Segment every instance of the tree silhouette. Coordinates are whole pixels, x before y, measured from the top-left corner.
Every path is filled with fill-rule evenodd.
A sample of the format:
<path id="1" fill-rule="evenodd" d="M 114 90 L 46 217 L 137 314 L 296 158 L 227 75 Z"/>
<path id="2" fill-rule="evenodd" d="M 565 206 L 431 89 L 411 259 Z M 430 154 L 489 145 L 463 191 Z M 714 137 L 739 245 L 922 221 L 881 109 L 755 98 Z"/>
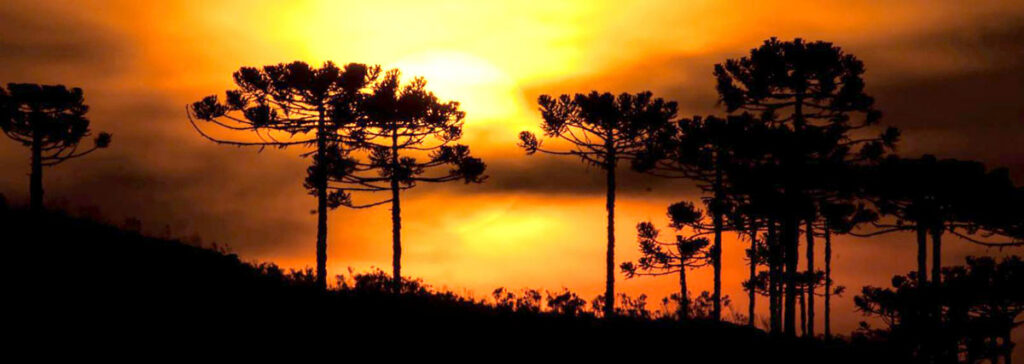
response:
<path id="1" fill-rule="evenodd" d="M 697 116 L 679 121 L 665 134 L 649 143 L 632 165 L 635 170 L 667 178 L 681 178 L 696 181 L 699 188 L 709 196 L 703 199 L 712 218 L 714 241 L 710 254 L 714 272 L 714 289 L 712 295 L 714 319 L 721 319 L 721 275 L 722 235 L 726 228 L 726 215 L 732 220 L 730 229 L 740 231 L 749 228 L 747 221 L 754 225 L 758 224 L 758 217 L 745 215 L 735 210 L 744 202 L 742 197 L 733 196 L 737 192 L 732 182 L 731 171 L 749 167 L 753 161 L 764 158 L 764 151 L 751 147 L 763 143 L 764 134 L 759 128 L 763 126 L 758 124 L 748 113 L 721 118 L 713 116 L 704 117 Z M 754 235 L 758 229 L 753 229 Z"/>
<path id="2" fill-rule="evenodd" d="M 1019 224 L 1021 213 L 1015 202 L 1020 200 L 1015 196 L 1017 192 L 1006 171 L 1001 169 L 986 171 L 985 166 L 978 162 L 949 159 L 940 160 L 930 154 L 915 159 L 890 156 L 866 173 L 866 190 L 879 214 L 893 219 L 874 221 L 877 231 L 855 234 L 859 236 L 872 236 L 901 231 L 916 231 L 918 250 L 917 262 L 918 268 L 915 278 L 922 287 L 928 281 L 927 258 L 927 239 L 932 238 L 932 259 L 931 276 L 933 281 L 941 280 L 942 235 L 949 233 L 969 242 L 990 247 L 1024 246 L 1024 238 L 1013 226 Z M 992 236 L 1003 236 L 1010 241 L 991 241 Z"/>
<path id="3" fill-rule="evenodd" d="M 833 294 L 838 294 L 843 291 L 842 287 L 833 288 L 832 272 L 832 236 L 838 234 L 846 234 L 859 225 L 876 220 L 877 216 L 866 208 L 862 199 L 863 185 L 861 175 L 866 168 L 878 160 L 874 158 L 864 160 L 843 160 L 826 162 L 805 171 L 810 175 L 803 178 L 812 182 L 813 189 L 809 191 L 811 212 L 805 217 L 804 232 L 806 239 L 806 268 L 803 277 L 812 277 L 823 273 L 823 279 L 806 279 L 807 317 L 807 335 L 814 336 L 815 310 L 815 297 L 824 295 L 825 303 L 824 331 L 826 340 L 831 339 L 831 299 Z M 814 263 L 814 253 L 815 239 L 824 238 L 824 254 L 825 268 L 823 272 L 816 269 Z M 825 284 L 824 292 L 819 294 L 816 287 L 821 283 Z"/>
<path id="4" fill-rule="evenodd" d="M 750 295 L 757 293 L 767 296 L 769 300 L 769 325 L 771 333 L 781 332 L 781 291 L 783 280 L 782 264 L 784 260 L 784 254 L 778 232 L 780 218 L 781 194 L 778 188 L 780 173 L 766 158 L 771 155 L 761 150 L 765 142 L 775 140 L 771 129 L 753 128 L 748 130 L 749 137 L 748 142 L 738 144 L 746 147 L 737 150 L 749 155 L 741 161 L 737 158 L 733 158 L 733 164 L 726 174 L 730 177 L 729 182 L 729 196 L 735 208 L 729 212 L 729 218 L 736 229 L 747 229 L 751 244 L 747 251 L 748 259 L 751 263 L 749 276 L 744 285 Z M 768 272 L 757 272 L 757 265 L 767 265 Z M 765 231 L 758 240 L 757 233 L 761 230 Z M 754 309 L 753 304 L 748 310 Z"/>
<path id="5" fill-rule="evenodd" d="M 729 212 L 728 217 L 733 229 L 737 231 L 739 240 L 747 239 L 749 242 L 749 246 L 744 252 L 748 262 L 748 279 L 741 284 L 748 293 L 748 301 L 747 324 L 751 327 L 755 327 L 756 310 L 756 299 L 757 293 L 748 286 L 746 282 L 752 282 L 756 279 L 758 272 L 758 267 L 766 265 L 767 261 L 766 259 L 767 255 L 762 250 L 764 246 L 764 239 L 758 236 L 763 221 L 757 218 L 751 211 L 751 206 L 738 203 L 735 199 L 730 202 L 733 207 Z"/>
<path id="6" fill-rule="evenodd" d="M 679 319 L 684 320 L 690 318 L 690 301 L 687 288 L 686 269 L 705 266 L 713 259 L 707 248 L 710 244 L 706 236 L 710 229 L 703 224 L 704 213 L 686 201 L 671 205 L 668 212 L 672 228 L 681 232 L 687 229 L 686 236 L 677 234 L 675 242 L 659 242 L 659 232 L 651 222 L 643 222 L 637 225 L 638 239 L 642 256 L 635 262 L 623 262 L 620 267 L 628 279 L 637 276 L 658 276 L 678 273 L 680 286 L 679 297 Z"/>
<path id="7" fill-rule="evenodd" d="M 997 261 L 990 257 L 968 258 L 965 266 L 946 267 L 942 270 L 943 278 L 921 286 L 915 272 L 893 278 L 891 288 L 864 287 L 861 295 L 855 296 L 855 305 L 863 314 L 880 318 L 888 326 L 884 332 L 869 332 L 874 335 L 884 334 L 895 344 L 920 361 L 956 362 L 958 357 L 966 357 L 968 362 L 976 362 L 985 359 L 996 363 L 1001 355 L 1006 363 L 1010 363 L 1014 344 L 1010 335 L 1013 329 L 1024 324 L 1019 318 L 1024 312 L 1024 262 L 1016 255 Z"/>
<path id="8" fill-rule="evenodd" d="M 227 91 L 223 103 L 214 94 L 192 104 L 187 111 L 191 125 L 203 137 L 219 144 L 258 147 L 260 151 L 267 147 L 285 148 L 291 146 L 302 146 L 312 148 L 304 157 L 312 156 L 313 162 L 308 172 L 306 187 L 317 200 L 316 281 L 318 287 L 326 288 L 327 232 L 328 197 L 326 162 L 328 150 L 344 150 L 354 144 L 352 133 L 356 114 L 352 108 L 365 88 L 379 76 L 379 68 L 354 63 L 346 65 L 343 70 L 329 61 L 319 68 L 314 68 L 303 62 L 297 62 L 265 66 L 261 68 L 243 67 L 233 74 L 237 89 Z M 246 132 L 254 135 L 249 140 L 231 140 L 212 136 L 201 129 L 195 119 L 207 122 L 228 132 Z"/>
<path id="9" fill-rule="evenodd" d="M 616 183 L 616 169 L 619 162 L 635 159 L 645 145 L 662 133 L 676 114 L 678 104 L 653 97 L 649 91 L 636 94 L 623 93 L 617 97 L 609 93 L 599 93 L 594 91 L 589 94 L 562 95 L 556 99 L 547 95 L 540 96 L 538 101 L 544 122 L 540 125 L 546 137 L 559 140 L 569 144 L 566 150 L 545 149 L 539 139 L 532 133 L 525 131 L 520 133 L 520 147 L 524 148 L 528 155 L 538 152 L 579 157 L 585 164 L 602 168 L 606 174 L 607 243 L 606 260 L 606 285 L 603 310 L 607 318 L 615 314 L 614 295 L 614 218 Z"/>
<path id="10" fill-rule="evenodd" d="M 1014 329 L 1024 324 L 1024 320 L 1019 319 L 1024 312 L 1024 262 L 1017 255 L 997 261 L 990 257 L 968 258 L 966 267 L 955 267 L 947 271 L 945 284 L 951 291 L 947 296 L 958 301 L 955 306 L 967 307 L 968 322 L 973 322 L 970 328 L 974 331 L 968 340 L 968 349 L 983 350 L 984 354 L 973 355 L 977 357 L 987 357 L 994 363 L 1001 354 L 1004 358 L 1004 363 L 1011 363 L 1014 344 L 1011 334 Z"/>
<path id="11" fill-rule="evenodd" d="M 765 265 L 766 260 L 760 257 L 765 256 L 759 253 L 759 243 L 758 232 L 759 228 L 752 223 L 748 229 L 748 238 L 750 242 L 749 248 L 744 252 L 749 262 L 748 281 L 752 282 L 756 279 L 758 271 L 758 266 Z M 756 303 L 756 292 L 752 289 L 748 289 L 748 326 L 755 327 Z"/>
<path id="12" fill-rule="evenodd" d="M 483 175 L 486 167 L 482 160 L 471 156 L 467 146 L 453 143 L 461 138 L 465 113 L 459 109 L 458 102 L 441 102 L 433 93 L 426 90 L 426 81 L 418 77 L 404 87 L 400 86 L 398 70 L 392 70 L 373 86 L 373 90 L 358 105 L 358 149 L 369 151 L 368 162 L 360 162 L 340 148 L 330 148 L 328 155 L 329 162 L 328 173 L 332 191 L 330 200 L 333 206 L 341 205 L 352 208 L 364 208 L 391 203 L 393 254 L 393 274 L 395 293 L 400 288 L 401 270 L 401 214 L 400 191 L 414 187 L 420 182 L 437 183 L 461 180 L 467 183 L 481 183 L 487 177 Z M 359 204 L 353 202 L 351 192 L 368 193 L 390 191 L 390 198 Z M 426 175 L 429 171 L 447 168 L 442 174 Z M 413 154 L 425 155 L 425 159 L 418 160 Z"/>
<path id="13" fill-rule="evenodd" d="M 877 137 L 855 138 L 850 136 L 850 132 L 876 125 L 881 114 L 873 108 L 873 99 L 864 93 L 863 65 L 857 58 L 826 42 L 805 42 L 801 39 L 785 42 L 772 38 L 750 52 L 748 57 L 728 60 L 715 66 L 718 94 L 730 113 L 740 111 L 755 114 L 765 123 L 791 129 L 793 139 L 784 144 L 775 146 L 774 161 L 785 172 L 779 186 L 783 197 L 780 220 L 781 240 L 784 248 L 786 277 L 793 278 L 797 271 L 799 238 L 801 221 L 815 220 L 814 198 L 821 187 L 813 182 L 811 171 L 828 170 L 822 166 L 832 163 L 849 163 L 851 159 L 876 158 L 900 136 L 896 129 L 888 129 Z M 784 330 L 788 335 L 795 335 L 797 286 L 794 282 L 788 282 L 785 289 Z M 856 147 L 860 148 L 856 155 L 849 152 Z M 854 120 L 853 115 L 864 115 Z"/>
<path id="14" fill-rule="evenodd" d="M 847 234 L 858 225 L 876 220 L 876 216 L 863 205 L 841 200 L 832 202 L 823 203 L 820 207 L 821 222 L 819 228 L 825 243 L 824 250 L 824 310 L 823 327 L 825 340 L 832 340 L 831 319 L 831 299 L 833 295 L 838 295 L 845 291 L 844 286 L 835 286 L 832 277 L 832 237 L 839 234 Z"/>
<path id="15" fill-rule="evenodd" d="M 587 301 L 567 289 L 563 289 L 562 292 L 545 292 L 547 306 L 555 313 L 568 316 L 576 316 L 585 312 Z"/>
<path id="16" fill-rule="evenodd" d="M 33 211 L 43 210 L 43 167 L 53 166 L 68 160 L 84 156 L 98 149 L 108 147 L 111 141 L 111 135 L 107 133 L 100 133 L 95 137 L 93 147 L 83 150 L 78 150 L 81 139 L 91 135 L 90 122 L 86 115 L 89 109 L 84 103 L 83 91 L 79 88 L 68 88 L 62 85 L 46 85 L 10 83 L 5 90 L 0 86 L 0 128 L 9 138 L 31 149 L 30 198 L 30 206 Z"/>

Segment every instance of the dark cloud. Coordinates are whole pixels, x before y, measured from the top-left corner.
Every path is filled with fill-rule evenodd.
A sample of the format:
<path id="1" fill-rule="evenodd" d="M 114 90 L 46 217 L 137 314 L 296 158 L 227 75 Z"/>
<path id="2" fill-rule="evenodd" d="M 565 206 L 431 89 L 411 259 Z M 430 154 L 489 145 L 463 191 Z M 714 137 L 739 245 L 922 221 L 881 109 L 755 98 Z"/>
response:
<path id="1" fill-rule="evenodd" d="M 869 93 L 873 95 L 884 114 L 883 123 L 905 131 L 898 153 L 910 156 L 930 153 L 948 157 L 977 159 L 994 166 L 1008 167 L 1016 180 L 1024 184 L 1024 155 L 1017 144 L 1024 140 L 1024 19 L 1018 13 L 977 19 L 972 22 L 905 37 L 837 44 L 864 61 L 868 69 L 865 76 Z M 680 116 L 699 114 L 721 114 L 726 111 L 719 106 L 712 73 L 714 64 L 746 55 L 746 49 L 738 49 L 734 52 L 691 55 L 650 59 L 602 75 L 535 85 L 526 91 L 525 99 L 534 100 L 541 94 L 588 92 L 592 89 L 613 92 L 634 92 L 650 89 L 658 96 L 680 102 Z M 560 173 L 560 167 L 540 168 L 541 173 Z M 530 181 L 531 177 L 519 176 L 518 181 Z M 548 186 L 540 185 L 538 190 L 546 190 Z"/>
<path id="2" fill-rule="evenodd" d="M 643 60 L 601 75 L 570 79 L 566 79 L 532 85 L 524 89 L 524 99 L 535 102 L 540 94 L 550 95 L 584 93 L 594 90 L 614 93 L 650 91 L 656 96 L 678 102 L 681 117 L 722 111 L 717 107 L 718 99 L 712 74 L 714 65 L 726 59 L 744 55 L 742 49 L 735 52 L 657 57 Z"/>
<path id="3" fill-rule="evenodd" d="M 166 228 L 176 237 L 199 233 L 206 241 L 228 242 L 235 249 L 258 255 L 279 252 L 312 228 L 314 222 L 307 213 L 313 205 L 301 186 L 306 163 L 292 151 L 269 151 L 258 155 L 255 150 L 222 147 L 205 142 L 195 136 L 185 118 L 183 106 L 187 101 L 167 90 L 146 87 L 140 80 L 116 82 L 138 76 L 137 69 L 132 67 L 139 59 L 132 39 L 110 25 L 62 7 L 69 4 L 12 1 L 0 3 L 0 82 L 60 83 L 84 88 L 93 130 L 110 132 L 115 136 L 112 147 L 84 158 L 46 169 L 44 173 L 47 203 L 74 212 L 84 212 L 117 224 L 130 217 L 141 219 L 145 232 L 161 235 Z M 27 200 L 28 153 L 26 149 L 4 141 L 0 146 L 0 165 L 8 172 L 0 176 L 0 191 L 16 204 Z"/>
<path id="4" fill-rule="evenodd" d="M 102 23 L 79 16 L 77 12 L 67 11 L 55 3 L 8 1 L 0 3 L 0 65 L 0 82 L 40 82 L 53 83 L 74 81 L 78 83 L 105 76 L 114 71 L 125 72 L 130 63 L 131 50 L 124 37 Z"/>
<path id="5" fill-rule="evenodd" d="M 919 37 L 906 42 L 936 51 L 927 54 L 958 56 L 971 63 L 930 76 L 903 76 L 879 70 L 878 66 L 872 67 L 874 71 L 869 78 L 869 91 L 875 96 L 878 106 L 884 113 L 884 122 L 903 129 L 905 137 L 899 153 L 909 155 L 931 153 L 949 157 L 977 159 L 994 166 L 1010 167 L 1012 177 L 1024 184 L 1024 154 L 1018 144 L 1024 141 L 1024 18 L 1009 19 L 994 19 L 979 25 L 977 29 L 959 29 Z"/>
<path id="6" fill-rule="evenodd" d="M 606 174 L 602 169 L 585 164 L 577 158 L 566 156 L 556 156 L 538 154 L 531 156 L 487 159 L 489 179 L 483 185 L 467 187 L 465 191 L 472 193 L 480 192 L 484 193 L 503 192 L 573 195 L 598 195 L 603 196 L 606 192 Z M 624 161 L 616 173 L 618 193 L 624 195 L 653 196 L 679 196 L 693 191 L 690 183 L 679 180 L 661 178 L 635 172 L 630 169 L 628 161 Z"/>

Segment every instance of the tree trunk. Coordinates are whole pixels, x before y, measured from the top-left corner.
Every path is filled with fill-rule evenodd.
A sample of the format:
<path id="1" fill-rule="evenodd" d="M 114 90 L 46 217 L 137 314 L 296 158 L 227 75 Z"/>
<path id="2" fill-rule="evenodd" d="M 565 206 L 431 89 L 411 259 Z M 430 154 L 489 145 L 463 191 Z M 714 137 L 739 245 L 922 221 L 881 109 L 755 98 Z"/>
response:
<path id="1" fill-rule="evenodd" d="M 31 163 L 30 186 L 30 204 L 31 210 L 37 212 L 42 211 L 43 207 L 42 162 L 42 137 L 40 132 L 34 130 L 33 135 Z"/>
<path id="2" fill-rule="evenodd" d="M 776 221 L 769 221 L 768 228 L 769 262 L 769 289 L 770 329 L 772 333 L 780 333 L 782 328 L 781 311 L 781 288 L 780 284 L 781 280 L 781 248 L 777 233 Z"/>
<path id="3" fill-rule="evenodd" d="M 814 239 L 813 218 L 809 218 L 806 222 L 806 253 L 808 282 L 806 284 L 806 316 L 807 321 L 806 328 L 806 336 L 813 338 L 815 335 L 814 323 L 815 317 L 814 296 L 815 288 L 814 253 Z"/>
<path id="4" fill-rule="evenodd" d="M 795 212 L 791 210 L 786 212 L 787 216 L 783 223 L 783 236 L 785 247 L 785 256 L 786 266 L 785 279 L 787 283 L 785 297 L 785 333 L 791 337 L 796 335 L 795 328 L 796 301 L 797 292 L 796 277 L 798 270 L 798 257 L 799 229 L 800 219 L 796 217 Z M 806 127 L 806 121 L 802 111 L 804 94 L 803 90 L 797 90 L 794 97 L 794 112 L 793 116 L 794 130 L 803 131 Z M 794 201 L 798 193 L 792 183 L 787 183 L 785 194 L 789 209 L 795 208 Z M 802 163 L 805 157 L 801 155 L 798 159 L 790 162 L 795 164 Z"/>
<path id="5" fill-rule="evenodd" d="M 941 236 L 943 232 L 942 225 L 938 225 L 937 227 L 933 227 L 931 231 L 933 245 L 932 246 L 933 254 L 931 283 L 937 290 L 942 283 L 941 268 Z M 949 338 L 943 338 L 942 342 L 940 343 L 941 347 L 938 351 L 940 356 L 939 357 L 941 362 L 956 362 L 958 348 L 958 344 L 955 339 Z M 941 302 L 932 302 L 931 313 L 935 325 L 942 325 L 943 308 Z M 952 317 L 957 317 L 952 314 L 948 315 Z"/>
<path id="6" fill-rule="evenodd" d="M 317 128 L 317 149 L 316 153 L 317 179 L 315 182 L 317 191 L 317 226 L 316 259 L 317 268 L 315 286 L 322 290 L 326 290 L 327 286 L 327 270 L 326 266 L 327 258 L 327 216 L 328 212 L 327 203 L 326 142 L 325 110 L 320 106 Z"/>
<path id="7" fill-rule="evenodd" d="M 927 263 L 927 229 L 919 222 L 916 229 L 917 235 L 917 266 L 918 264 L 917 281 L 918 287 L 923 287 L 928 282 Z"/>
<path id="8" fill-rule="evenodd" d="M 937 227 L 932 230 L 933 254 L 932 271 L 932 283 L 937 286 L 941 283 L 942 279 L 941 274 L 941 244 L 942 246 L 941 238 L 943 231 L 941 227 Z"/>
<path id="9" fill-rule="evenodd" d="M 785 258 L 785 278 L 786 286 L 785 290 L 784 315 L 784 331 L 788 336 L 796 336 L 796 304 L 798 289 L 796 276 L 798 272 L 798 263 L 799 219 L 792 217 L 787 217 L 783 226 L 783 241 L 785 245 L 784 260 Z"/>
<path id="10" fill-rule="evenodd" d="M 680 307 L 679 312 L 680 316 L 680 320 L 688 320 L 690 316 L 690 303 L 688 295 L 688 289 L 686 279 L 686 270 L 685 266 L 680 268 L 679 278 L 680 290 Z"/>
<path id="11" fill-rule="evenodd" d="M 712 261 L 714 273 L 713 284 L 713 306 L 712 319 L 716 321 L 721 320 L 721 273 L 722 267 L 721 263 L 722 249 L 723 211 L 722 171 L 717 161 L 716 163 L 715 172 L 713 212 L 714 240 L 712 251 Z"/>
<path id="12" fill-rule="evenodd" d="M 614 284 L 615 280 L 614 273 L 615 266 L 614 255 L 615 242 L 614 229 L 614 218 L 616 183 L 614 155 L 611 155 L 606 169 L 607 179 L 606 212 L 607 210 L 607 240 L 606 263 L 606 287 L 604 301 L 604 313 L 605 317 L 611 317 L 615 314 L 614 305 L 615 299 Z"/>
<path id="13" fill-rule="evenodd" d="M 807 336 L 807 321 L 806 298 L 807 295 L 805 289 L 800 289 L 798 293 L 799 319 L 799 325 L 802 338 Z"/>
<path id="14" fill-rule="evenodd" d="M 830 341 L 832 337 L 831 328 L 831 294 L 832 290 L 831 267 L 832 250 L 831 243 L 831 232 L 829 222 L 826 220 L 825 227 L 825 232 L 824 236 L 825 242 L 825 256 L 824 260 L 825 264 L 825 286 L 824 309 L 824 336 L 826 341 Z"/>
<path id="15" fill-rule="evenodd" d="M 1004 364 L 1012 364 L 1012 358 L 1013 350 L 1015 346 L 1011 338 L 1011 333 L 1012 329 L 1006 331 L 1003 337 L 1003 343 L 1005 348 L 1004 357 Z"/>
<path id="16" fill-rule="evenodd" d="M 754 282 L 756 278 L 757 268 L 756 254 L 757 244 L 757 230 L 755 227 L 751 227 L 750 236 L 750 254 L 749 281 L 751 285 L 748 294 L 749 301 L 748 306 L 748 326 L 753 327 L 755 326 L 756 299 L 756 291 L 754 288 Z"/>
<path id="17" fill-rule="evenodd" d="M 401 218 L 400 195 L 399 181 L 392 175 L 390 184 L 392 195 L 392 207 L 391 211 L 392 225 L 393 255 L 392 263 L 393 267 L 392 286 L 392 291 L 396 294 L 400 294 L 402 286 L 401 275 L 401 256 L 402 252 L 401 241 Z M 397 170 L 398 164 L 398 147 L 397 130 L 393 130 L 392 137 L 391 163 Z"/>

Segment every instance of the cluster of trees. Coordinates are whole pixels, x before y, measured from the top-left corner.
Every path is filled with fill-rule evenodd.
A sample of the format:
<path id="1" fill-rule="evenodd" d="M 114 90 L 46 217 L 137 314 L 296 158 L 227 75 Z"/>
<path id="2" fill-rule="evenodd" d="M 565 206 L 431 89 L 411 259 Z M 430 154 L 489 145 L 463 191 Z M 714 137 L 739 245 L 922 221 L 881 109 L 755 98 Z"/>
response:
<path id="1" fill-rule="evenodd" d="M 669 226 L 679 233 L 673 241 L 661 241 L 652 222 L 638 224 L 641 259 L 620 265 L 626 276 L 679 274 L 680 316 L 686 318 L 688 309 L 686 270 L 710 265 L 714 270 L 712 318 L 721 319 L 723 233 L 731 232 L 748 241 L 749 277 L 743 284 L 750 298 L 748 324 L 753 325 L 757 294 L 768 296 L 770 331 L 795 336 L 799 332 L 810 337 L 816 336 L 815 297 L 824 296 L 824 336 L 831 337 L 830 308 L 832 296 L 844 290 L 832 281 L 832 238 L 838 234 L 875 235 L 907 230 L 917 231 L 921 248 L 919 280 L 925 280 L 925 238 L 933 238 L 933 271 L 940 271 L 941 241 L 944 232 L 985 246 L 1021 246 L 1024 191 L 1014 186 L 1005 169 L 988 170 L 978 162 L 892 156 L 901 133 L 896 128 L 879 126 L 881 115 L 865 90 L 863 62 L 829 42 L 782 41 L 770 38 L 745 57 L 727 60 L 714 68 L 720 102 L 727 114 L 676 119 L 676 103 L 652 97 L 651 93 L 613 95 L 597 93 L 539 97 L 544 136 L 568 148 L 546 148 L 534 133 L 521 132 L 519 145 L 527 151 L 572 156 L 607 173 L 608 240 L 606 297 L 614 297 L 614 217 L 616 168 L 628 160 L 630 169 L 658 176 L 694 181 L 703 193 L 704 211 L 686 200 L 669 206 Z M 815 267 L 817 239 L 824 239 L 824 271 Z M 606 315 L 614 312 L 613 300 L 606 301 Z M 799 269 L 803 244 L 804 269 Z"/>
<path id="2" fill-rule="evenodd" d="M 864 287 L 861 294 L 854 301 L 858 309 L 865 314 L 879 318 L 887 327 L 883 329 L 873 329 L 864 322 L 857 333 L 862 339 L 882 339 L 900 346 L 903 353 L 909 353 L 921 362 L 955 362 L 964 357 L 968 363 L 983 361 L 1011 363 L 1014 344 L 1011 338 L 1012 330 L 1024 324 L 1019 318 L 1024 312 L 1024 262 L 1020 257 L 1012 256 L 998 261 L 990 257 L 968 258 L 965 266 L 944 267 L 935 282 L 922 284 L 918 272 L 894 277 L 890 288 Z"/>
<path id="3" fill-rule="evenodd" d="M 310 148 L 303 156 L 312 158 L 304 186 L 317 200 L 316 282 L 319 287 L 326 288 L 327 213 L 329 209 L 338 207 L 365 208 L 386 204 L 391 204 L 393 246 L 393 291 L 401 291 L 401 192 L 425 182 L 445 182 L 461 180 L 467 183 L 480 183 L 486 178 L 484 161 L 472 156 L 467 146 L 455 143 L 460 139 L 465 114 L 454 101 L 443 102 L 427 89 L 425 80 L 418 78 L 402 86 L 398 69 L 382 73 L 381 67 L 352 63 L 341 68 L 329 62 L 315 69 L 302 61 L 261 67 L 243 67 L 233 74 L 237 89 L 227 91 L 223 101 L 213 94 L 188 106 L 189 120 L 197 132 L 209 140 L 225 145 L 286 148 L 294 145 Z M 256 137 L 246 140 L 232 140 L 216 137 L 204 131 L 195 120 L 206 122 L 230 131 L 246 132 Z M 352 193 L 369 195 L 378 192 L 390 192 L 390 196 L 363 203 L 355 202 Z"/>

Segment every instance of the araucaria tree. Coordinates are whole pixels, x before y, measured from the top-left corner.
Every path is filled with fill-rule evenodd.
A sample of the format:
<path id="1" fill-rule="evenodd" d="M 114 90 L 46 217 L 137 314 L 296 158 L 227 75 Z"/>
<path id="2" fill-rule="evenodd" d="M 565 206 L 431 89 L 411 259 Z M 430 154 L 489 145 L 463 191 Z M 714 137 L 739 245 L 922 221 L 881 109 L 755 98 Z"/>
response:
<path id="1" fill-rule="evenodd" d="M 826 179 L 819 178 L 842 166 L 864 160 L 878 158 L 900 135 L 895 129 L 889 129 L 876 136 L 870 136 L 868 130 L 856 131 L 877 125 L 881 113 L 873 109 L 873 99 L 864 92 L 864 66 L 857 58 L 826 42 L 805 42 L 801 39 L 785 42 L 772 38 L 743 58 L 729 60 L 715 66 L 719 96 L 729 112 L 743 112 L 756 115 L 762 122 L 785 131 L 783 139 L 767 143 L 772 167 L 780 178 L 775 185 L 781 197 L 777 208 L 785 270 L 784 333 L 796 335 L 796 301 L 799 288 L 796 281 L 799 256 L 798 251 L 801 226 L 809 226 L 818 219 L 818 201 L 832 193 Z M 809 244 L 813 239 L 813 229 L 807 229 Z M 808 271 L 814 271 L 812 259 L 808 264 Z M 813 336 L 813 326 L 809 326 L 808 334 Z M 813 309 L 807 314 L 813 319 Z"/>
<path id="2" fill-rule="evenodd" d="M 883 219 L 873 222 L 877 230 L 858 236 L 871 236 L 900 231 L 916 231 L 918 249 L 916 281 L 920 287 L 929 281 L 927 266 L 927 241 L 930 234 L 932 241 L 932 256 L 931 279 L 935 282 L 941 280 L 942 236 L 948 232 L 966 241 L 989 247 L 1001 247 L 1024 246 L 1024 234 L 1005 228 L 1021 221 L 1018 202 L 1014 198 L 1015 188 L 1005 169 L 986 170 L 984 163 L 949 159 L 938 159 L 930 154 L 915 159 L 890 156 L 866 173 L 866 192 Z M 999 237 L 1007 241 L 992 241 L 991 237 Z"/>
<path id="3" fill-rule="evenodd" d="M 62 85 L 17 84 L 11 82 L 5 90 L 0 86 L 0 129 L 11 139 L 31 149 L 30 198 L 30 206 L 33 211 L 40 211 L 43 207 L 43 168 L 56 165 L 68 160 L 84 156 L 98 149 L 107 147 L 112 139 L 109 133 L 100 133 L 95 137 L 92 147 L 79 151 L 79 145 L 82 139 L 91 135 L 90 128 L 90 120 L 85 116 L 89 108 L 84 103 L 83 91 L 79 88 L 69 89 Z"/>
<path id="4" fill-rule="evenodd" d="M 540 96 L 538 101 L 544 121 L 541 125 L 545 137 L 558 140 L 567 145 L 566 149 L 546 149 L 534 134 L 526 131 L 520 133 L 520 145 L 529 155 L 536 152 L 577 157 L 587 164 L 603 169 L 606 175 L 607 244 L 606 259 L 606 286 L 603 309 L 605 317 L 614 316 L 614 277 L 615 271 L 614 249 L 615 245 L 614 228 L 614 218 L 616 183 L 616 170 L 620 161 L 628 161 L 636 158 L 644 145 L 664 131 L 677 112 L 677 103 L 654 98 L 650 92 L 634 94 L 623 93 L 617 97 L 609 93 L 599 93 L 594 91 L 589 94 L 563 95 L 557 98 L 546 95 Z"/>
<path id="5" fill-rule="evenodd" d="M 637 276 L 658 276 L 678 273 L 680 286 L 679 299 L 679 318 L 684 321 L 690 317 L 690 303 L 687 284 L 686 269 L 706 266 L 712 259 L 708 247 L 710 243 L 706 236 L 711 233 L 711 229 L 704 223 L 704 214 L 692 204 L 684 201 L 669 206 L 668 215 L 671 221 L 671 227 L 683 235 L 676 235 L 675 242 L 664 242 L 659 240 L 659 232 L 651 222 L 638 223 L 638 240 L 642 256 L 635 262 L 624 262 L 620 267 L 628 279 Z"/>
<path id="6" fill-rule="evenodd" d="M 459 103 L 454 101 L 442 102 L 433 93 L 426 90 L 426 80 L 419 78 L 404 86 L 400 86 L 399 71 L 393 70 L 372 86 L 372 91 L 357 103 L 357 148 L 368 154 L 368 161 L 362 162 L 343 149 L 335 148 L 328 154 L 331 203 L 357 209 L 390 203 L 391 207 L 393 254 L 393 291 L 401 294 L 401 191 L 412 188 L 423 182 L 436 183 L 462 180 L 466 183 L 481 183 L 485 178 L 484 173 L 486 166 L 481 159 L 472 157 L 467 146 L 454 143 L 461 138 L 465 113 L 459 109 Z M 390 191 L 390 197 L 360 204 L 353 202 L 352 192 L 372 193 Z"/>
<path id="7" fill-rule="evenodd" d="M 721 271 L 722 241 L 726 214 L 733 209 L 729 193 L 733 189 L 730 182 L 729 173 L 739 161 L 746 158 L 743 149 L 749 145 L 755 145 L 758 141 L 752 128 L 757 126 L 749 115 L 737 115 L 726 118 L 697 116 L 679 121 L 668 128 L 669 132 L 647 144 L 633 164 L 633 169 L 667 178 L 681 178 L 695 181 L 700 189 L 707 195 L 704 199 L 712 222 L 713 242 L 710 251 L 711 264 L 714 270 L 712 301 L 712 319 L 721 320 L 722 296 Z M 740 223 L 737 229 L 744 229 L 746 224 Z"/>
<path id="8" fill-rule="evenodd" d="M 219 144 L 241 146 L 285 148 L 291 146 L 301 146 L 313 149 L 305 157 L 312 156 L 313 162 L 308 172 L 306 187 L 317 199 L 316 286 L 326 289 L 327 231 L 328 197 L 326 164 L 328 150 L 350 148 L 353 143 L 351 135 L 356 115 L 352 108 L 364 90 L 379 74 L 379 67 L 371 67 L 361 64 L 348 64 L 342 69 L 329 62 L 316 69 L 301 61 L 285 64 L 269 65 L 261 68 L 243 67 L 233 74 L 237 89 L 227 91 L 223 102 L 216 96 L 209 96 L 187 107 L 190 123 L 200 135 Z M 231 140 L 213 136 L 200 128 L 195 119 L 207 122 L 230 132 L 247 132 L 252 135 L 249 139 Z"/>

